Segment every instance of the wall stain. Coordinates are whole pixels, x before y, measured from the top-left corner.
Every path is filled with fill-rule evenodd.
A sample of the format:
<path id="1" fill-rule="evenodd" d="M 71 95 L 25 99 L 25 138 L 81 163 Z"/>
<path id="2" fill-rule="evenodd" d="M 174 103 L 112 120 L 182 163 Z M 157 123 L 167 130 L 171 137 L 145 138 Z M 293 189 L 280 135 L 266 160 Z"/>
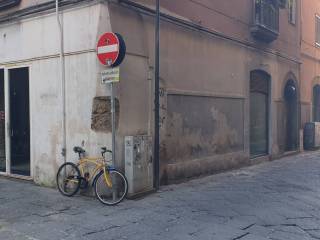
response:
<path id="1" fill-rule="evenodd" d="M 205 129 L 207 126 L 203 126 L 204 129 L 198 128 L 191 128 L 185 125 L 184 117 L 185 119 L 189 116 L 184 116 L 180 113 L 175 112 L 169 115 L 168 119 L 167 132 L 165 142 L 161 147 L 165 147 L 165 155 L 169 162 L 175 162 L 182 161 L 189 159 L 205 157 L 209 155 L 231 152 L 234 147 L 238 145 L 240 139 L 236 130 L 229 125 L 226 115 L 214 107 L 212 107 L 210 116 L 211 118 L 211 125 L 214 129 L 214 133 L 210 135 L 205 134 Z"/>

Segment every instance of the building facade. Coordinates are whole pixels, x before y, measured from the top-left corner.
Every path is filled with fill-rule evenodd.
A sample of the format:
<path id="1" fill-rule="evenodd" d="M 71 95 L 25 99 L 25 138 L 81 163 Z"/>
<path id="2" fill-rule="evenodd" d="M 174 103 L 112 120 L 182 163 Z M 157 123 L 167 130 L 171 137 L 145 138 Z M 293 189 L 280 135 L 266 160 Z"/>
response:
<path id="1" fill-rule="evenodd" d="M 217 171 L 257 162 L 261 159 L 268 159 L 280 156 L 286 152 L 299 150 L 299 110 L 300 29 L 299 14 L 300 10 L 299 1 L 291 1 L 289 6 L 276 1 L 250 1 L 228 1 L 182 1 L 163 1 L 167 10 L 187 19 L 199 27 L 200 31 L 186 32 L 194 37 L 183 35 L 179 37 L 180 32 L 176 30 L 167 35 L 175 35 L 175 42 L 179 47 L 171 45 L 169 41 L 162 40 L 162 49 L 173 48 L 161 54 L 168 59 L 175 58 L 175 62 L 181 63 L 185 71 L 181 71 L 173 66 L 162 65 L 161 71 L 164 79 L 171 79 L 166 82 L 167 104 L 167 121 L 163 136 L 165 157 L 168 161 L 166 169 L 169 177 L 187 177 L 205 172 Z"/>
<path id="2" fill-rule="evenodd" d="M 161 0 L 162 18 L 161 22 L 160 75 L 161 95 L 160 104 L 161 114 L 160 175 L 162 184 L 200 175 L 207 174 L 252 164 L 281 156 L 286 153 L 299 150 L 300 114 L 305 114 L 305 107 L 300 107 L 300 0 L 293 0 L 288 3 L 278 0 L 241 0 L 237 1 L 203 0 Z M 29 175 L 38 184 L 54 185 L 55 174 L 63 159 L 60 153 L 66 141 L 66 158 L 70 161 L 75 161 L 77 156 L 72 153 L 72 146 L 81 145 L 91 154 L 97 154 L 100 146 L 111 145 L 109 102 L 110 90 L 101 83 L 99 74 L 103 69 L 96 57 L 96 43 L 99 35 L 108 31 L 119 32 L 127 43 L 127 55 L 120 69 L 121 81 L 116 87 L 117 105 L 117 165 L 124 169 L 124 137 L 130 135 L 153 135 L 154 41 L 154 2 L 145 0 L 133 1 L 112 1 L 84 0 L 75 2 L 61 1 L 59 12 L 63 35 L 61 36 L 53 1 L 21 1 L 15 6 L 4 6 L 0 16 L 0 83 L 3 87 L 0 93 L 1 128 L 0 133 L 0 171 L 7 174 Z M 65 83 L 61 69 L 65 69 Z M 10 3 L 14 5 L 14 1 L 0 1 Z"/>
<path id="3" fill-rule="evenodd" d="M 301 58 L 303 63 L 301 69 L 301 95 L 302 109 L 304 109 L 302 116 L 302 123 L 311 121 L 320 122 L 320 67 L 319 63 L 320 55 L 320 9 L 319 2 L 312 0 L 302 1 L 302 14 L 301 21 L 302 25 L 301 48 Z"/>

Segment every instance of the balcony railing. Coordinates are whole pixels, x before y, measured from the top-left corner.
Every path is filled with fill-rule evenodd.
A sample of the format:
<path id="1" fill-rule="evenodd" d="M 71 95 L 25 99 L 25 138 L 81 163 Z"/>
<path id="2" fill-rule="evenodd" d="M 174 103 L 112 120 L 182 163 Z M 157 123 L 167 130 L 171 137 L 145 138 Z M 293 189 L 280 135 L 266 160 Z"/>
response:
<path id="1" fill-rule="evenodd" d="M 278 36 L 279 34 L 279 5 L 277 0 L 254 0 L 254 21 L 253 26 L 251 30 L 252 35 L 256 38 L 263 41 L 268 42 L 274 41 Z"/>
<path id="2" fill-rule="evenodd" d="M 7 9 L 9 8 L 17 5 L 20 4 L 21 0 L 0 0 L 0 10 Z"/>

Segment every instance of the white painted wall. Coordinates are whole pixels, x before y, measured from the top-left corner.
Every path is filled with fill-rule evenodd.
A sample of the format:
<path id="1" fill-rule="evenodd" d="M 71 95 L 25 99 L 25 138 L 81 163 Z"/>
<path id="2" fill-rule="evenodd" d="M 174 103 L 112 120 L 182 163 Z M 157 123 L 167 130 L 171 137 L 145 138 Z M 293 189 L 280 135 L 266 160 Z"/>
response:
<path id="1" fill-rule="evenodd" d="M 30 66 L 30 72 L 31 155 L 32 176 L 38 184 L 54 185 L 56 172 L 63 159 L 61 155 L 62 141 L 62 105 L 59 54 L 59 34 L 56 16 L 53 12 L 52 14 L 36 17 L 18 22 L 0 26 L 0 67 L 8 68 L 20 66 Z M 107 5 L 93 4 L 63 11 L 63 18 L 66 60 L 65 61 L 66 71 L 67 121 L 67 161 L 75 161 L 77 157 L 72 150 L 73 146 L 83 144 L 89 154 L 98 154 L 100 145 L 111 147 L 111 134 L 96 133 L 91 130 L 91 114 L 93 97 L 103 95 L 110 95 L 106 87 L 100 84 L 99 74 L 101 67 L 96 59 L 95 47 L 98 36 L 103 32 L 111 30 Z"/>

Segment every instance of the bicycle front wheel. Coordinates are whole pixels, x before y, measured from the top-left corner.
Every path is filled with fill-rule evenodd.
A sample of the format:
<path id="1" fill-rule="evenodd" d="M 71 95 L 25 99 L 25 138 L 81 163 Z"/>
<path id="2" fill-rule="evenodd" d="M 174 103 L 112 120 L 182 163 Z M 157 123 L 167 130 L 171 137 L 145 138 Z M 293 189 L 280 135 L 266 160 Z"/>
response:
<path id="1" fill-rule="evenodd" d="M 70 197 L 77 193 L 80 187 L 81 177 L 81 176 L 80 172 L 78 168 L 74 163 L 68 162 L 60 166 L 56 178 L 58 190 L 59 190 L 61 194 L 65 195 Z"/>
<path id="2" fill-rule="evenodd" d="M 126 177 L 120 172 L 116 170 L 109 170 L 106 174 L 102 171 L 99 173 L 95 179 L 94 186 L 96 196 L 101 203 L 108 205 L 115 205 L 119 203 L 123 200 L 126 195 L 128 191 L 128 183 Z"/>

